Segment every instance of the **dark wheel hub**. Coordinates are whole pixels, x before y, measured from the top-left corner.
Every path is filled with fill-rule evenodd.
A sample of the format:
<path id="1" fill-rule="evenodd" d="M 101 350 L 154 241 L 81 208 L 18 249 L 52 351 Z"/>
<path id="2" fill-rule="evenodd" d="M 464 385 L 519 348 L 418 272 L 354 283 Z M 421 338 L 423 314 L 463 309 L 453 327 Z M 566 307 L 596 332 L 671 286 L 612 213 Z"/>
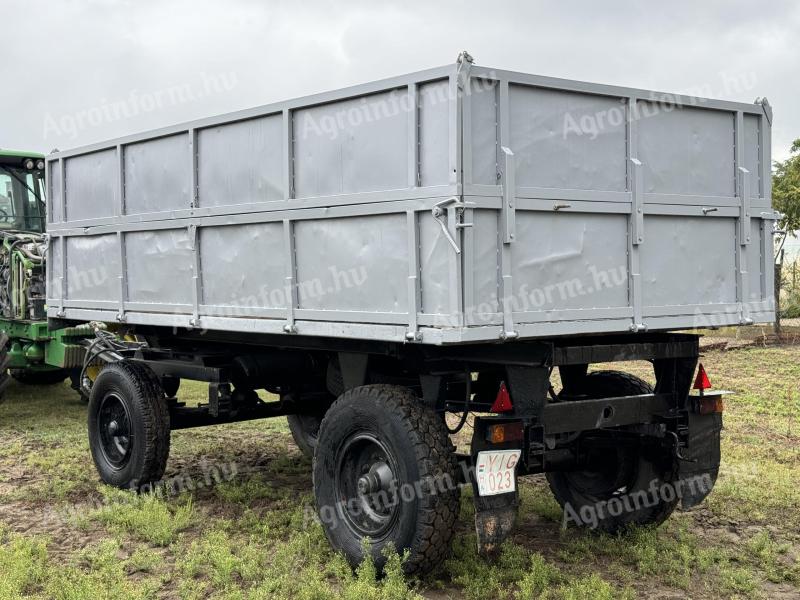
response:
<path id="1" fill-rule="evenodd" d="M 595 454 L 595 459 L 590 469 L 565 473 L 565 476 L 574 490 L 586 497 L 602 500 L 626 493 L 636 476 L 635 465 L 631 452 L 623 448 L 608 449 L 600 447 Z"/>
<path id="2" fill-rule="evenodd" d="M 391 468 L 384 462 L 380 461 L 373 464 L 369 469 L 368 473 L 358 479 L 358 490 L 361 495 L 372 494 L 382 491 L 389 491 L 394 478 Z"/>
<path id="3" fill-rule="evenodd" d="M 122 468 L 129 461 L 131 450 L 131 431 L 130 420 L 126 406 L 116 394 L 109 394 L 103 399 L 98 416 L 98 429 L 101 439 L 101 449 L 106 459 L 116 468 Z"/>
<path id="4" fill-rule="evenodd" d="M 397 469 L 395 460 L 388 448 L 373 436 L 368 434 L 360 434 L 352 437 L 343 445 L 337 459 L 337 468 L 336 489 L 339 500 L 337 510 L 348 528 L 359 536 L 368 536 L 373 539 L 377 539 L 388 532 L 396 519 L 399 505 L 396 475 Z"/>

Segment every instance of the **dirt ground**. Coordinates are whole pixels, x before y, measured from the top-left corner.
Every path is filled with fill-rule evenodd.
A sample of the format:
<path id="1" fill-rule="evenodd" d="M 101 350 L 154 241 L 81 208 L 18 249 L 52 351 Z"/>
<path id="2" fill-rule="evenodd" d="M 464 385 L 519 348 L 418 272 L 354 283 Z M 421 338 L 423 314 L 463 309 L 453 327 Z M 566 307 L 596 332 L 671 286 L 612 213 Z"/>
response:
<path id="1" fill-rule="evenodd" d="M 542 476 L 525 477 L 520 481 L 521 511 L 517 530 L 496 561 L 488 562 L 476 556 L 470 493 L 465 491 L 452 558 L 435 574 L 421 581 L 408 581 L 401 575 L 397 556 L 382 579 L 366 564 L 355 575 L 329 548 L 314 517 L 309 461 L 298 452 L 283 419 L 174 432 L 167 475 L 182 492 L 136 496 L 101 486 L 93 467 L 85 435 L 85 407 L 66 384 L 47 387 L 12 385 L 0 410 L 0 597 L 72 598 L 431 598 L 800 598 L 800 346 L 727 345 L 723 348 L 711 345 L 703 360 L 714 385 L 738 392 L 727 400 L 721 474 L 714 491 L 704 504 L 687 512 L 676 512 L 663 527 L 640 529 L 620 538 L 562 529 L 562 515 Z M 183 385 L 181 399 L 197 402 L 204 396 L 200 385 Z M 630 363 L 622 367 L 652 381 L 649 364 Z"/>

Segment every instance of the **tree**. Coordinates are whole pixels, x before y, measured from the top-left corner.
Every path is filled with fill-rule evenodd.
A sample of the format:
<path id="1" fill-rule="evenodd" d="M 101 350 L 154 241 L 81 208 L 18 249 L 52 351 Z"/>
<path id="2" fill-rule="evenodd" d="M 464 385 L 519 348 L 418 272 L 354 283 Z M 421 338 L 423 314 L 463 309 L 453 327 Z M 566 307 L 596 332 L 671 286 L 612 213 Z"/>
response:
<path id="1" fill-rule="evenodd" d="M 784 215 L 783 216 L 778 227 L 786 233 L 782 236 L 776 252 L 775 261 L 775 296 L 776 318 L 775 331 L 778 336 L 781 332 L 780 323 L 780 290 L 782 278 L 783 248 L 786 237 L 790 235 L 795 237 L 800 229 L 800 139 L 796 139 L 791 148 L 791 156 L 785 161 L 776 161 L 774 165 L 772 197 L 773 197 L 773 207 Z"/>
<path id="2" fill-rule="evenodd" d="M 780 223 L 780 229 L 793 233 L 800 229 L 800 139 L 796 139 L 791 148 L 792 156 L 783 162 L 776 161 L 773 176 L 773 207 L 784 215 Z"/>

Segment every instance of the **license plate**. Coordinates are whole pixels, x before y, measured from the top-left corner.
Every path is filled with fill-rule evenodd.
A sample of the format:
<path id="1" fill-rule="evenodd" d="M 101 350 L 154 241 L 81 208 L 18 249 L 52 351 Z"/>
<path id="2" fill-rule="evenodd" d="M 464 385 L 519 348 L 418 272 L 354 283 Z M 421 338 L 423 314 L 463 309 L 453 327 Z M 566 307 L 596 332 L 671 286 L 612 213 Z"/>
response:
<path id="1" fill-rule="evenodd" d="M 516 491 L 516 484 L 515 469 L 521 454 L 521 450 L 500 450 L 498 451 L 483 451 L 478 453 L 476 469 L 476 475 L 478 486 L 478 492 L 480 496 L 489 496 L 512 492 Z"/>

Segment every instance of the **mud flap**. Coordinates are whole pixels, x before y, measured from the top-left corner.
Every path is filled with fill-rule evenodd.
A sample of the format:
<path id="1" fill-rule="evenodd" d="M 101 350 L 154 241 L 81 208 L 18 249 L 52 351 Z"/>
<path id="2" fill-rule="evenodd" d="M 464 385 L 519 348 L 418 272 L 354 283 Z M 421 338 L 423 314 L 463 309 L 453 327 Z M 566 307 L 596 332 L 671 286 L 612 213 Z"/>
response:
<path id="1" fill-rule="evenodd" d="M 681 486 L 681 503 L 684 510 L 695 506 L 702 502 L 712 490 L 718 476 L 720 461 L 720 434 L 722 427 L 722 415 L 718 413 L 703 415 L 690 412 L 688 416 L 689 435 L 687 447 L 681 451 L 684 459 L 680 461 L 679 472 L 679 482 Z"/>
<path id="2" fill-rule="evenodd" d="M 484 473 L 484 485 L 486 484 L 485 473 L 481 464 L 482 451 L 501 453 L 515 452 L 518 461 L 523 445 L 523 429 L 521 423 L 513 419 L 476 417 L 473 426 L 473 434 L 471 447 L 473 467 L 469 478 L 472 485 L 475 511 L 475 527 L 477 538 L 478 551 L 481 556 L 490 557 L 498 553 L 501 545 L 514 529 L 518 513 L 519 493 L 516 479 L 517 475 L 515 465 L 512 482 L 514 485 L 504 488 L 510 490 L 502 494 L 495 490 L 481 496 L 479 483 L 480 473 Z M 492 442 L 487 429 L 490 425 L 509 424 L 519 423 L 519 437 L 513 441 Z"/>
<path id="3" fill-rule="evenodd" d="M 501 544 L 510 534 L 513 530 L 517 519 L 519 501 L 518 496 L 518 491 L 495 496 L 483 497 L 479 496 L 477 486 L 473 480 L 473 487 L 475 511 L 475 525 L 477 537 L 478 551 L 481 556 L 488 557 L 495 556 L 499 551 Z"/>

